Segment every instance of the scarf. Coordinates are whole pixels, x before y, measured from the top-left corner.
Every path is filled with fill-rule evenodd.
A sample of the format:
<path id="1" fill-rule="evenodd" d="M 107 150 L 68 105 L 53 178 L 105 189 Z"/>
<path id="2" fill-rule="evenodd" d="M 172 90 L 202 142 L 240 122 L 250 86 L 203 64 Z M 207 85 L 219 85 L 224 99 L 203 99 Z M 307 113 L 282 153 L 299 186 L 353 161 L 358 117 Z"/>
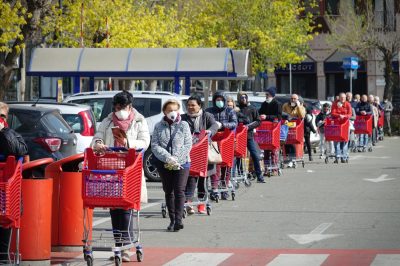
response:
<path id="1" fill-rule="evenodd" d="M 6 120 L 1 117 L 0 118 L 0 123 L 2 123 L 4 127 L 4 128 L 8 128 L 9 126 Z"/>
<path id="2" fill-rule="evenodd" d="M 132 109 L 129 115 L 128 119 L 124 120 L 119 120 L 115 114 L 114 112 L 112 116 L 112 121 L 115 127 L 116 126 L 117 126 L 122 130 L 126 132 L 127 132 L 134 118 L 134 113 L 133 109 Z M 114 142 L 114 146 L 117 147 L 122 147 L 125 145 L 122 143 L 120 143 L 115 140 Z"/>
<path id="3" fill-rule="evenodd" d="M 195 114 L 191 114 L 187 113 L 189 117 L 190 117 L 193 122 L 194 126 L 194 132 L 198 133 L 199 131 L 200 133 L 200 120 L 203 113 L 203 111 L 201 108 L 199 112 Z"/>

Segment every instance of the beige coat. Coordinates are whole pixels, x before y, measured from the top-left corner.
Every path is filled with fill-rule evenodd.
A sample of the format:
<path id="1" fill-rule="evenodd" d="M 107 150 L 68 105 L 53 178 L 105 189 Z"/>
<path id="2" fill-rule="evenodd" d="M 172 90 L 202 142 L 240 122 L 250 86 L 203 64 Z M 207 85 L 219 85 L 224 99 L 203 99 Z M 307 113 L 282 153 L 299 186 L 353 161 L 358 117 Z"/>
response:
<path id="1" fill-rule="evenodd" d="M 301 119 L 305 117 L 306 113 L 306 111 L 305 107 L 301 105 L 300 106 L 292 107 L 287 101 L 282 107 L 282 112 L 285 113 L 289 114 L 292 117 L 301 118 Z"/>

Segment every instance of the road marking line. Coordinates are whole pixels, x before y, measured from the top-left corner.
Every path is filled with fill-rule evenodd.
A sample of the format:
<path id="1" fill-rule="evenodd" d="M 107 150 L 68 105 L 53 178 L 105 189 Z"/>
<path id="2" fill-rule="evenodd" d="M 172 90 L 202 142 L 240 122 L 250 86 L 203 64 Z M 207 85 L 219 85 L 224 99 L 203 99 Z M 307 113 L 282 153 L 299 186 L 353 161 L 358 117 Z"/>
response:
<path id="1" fill-rule="evenodd" d="M 302 245 L 311 243 L 332 238 L 339 236 L 341 235 L 339 234 L 323 234 L 323 232 L 329 228 L 332 224 L 333 223 L 322 223 L 309 233 L 307 234 L 289 234 L 288 237 L 289 237 L 296 241 L 298 244 Z"/>
<path id="2" fill-rule="evenodd" d="M 395 178 L 385 178 L 389 175 L 386 174 L 384 174 L 376 178 L 364 178 L 365 181 L 368 181 L 376 183 L 386 181 L 395 180 Z"/>
<path id="3" fill-rule="evenodd" d="M 273 260 L 269 263 L 266 265 L 271 266 L 288 266 L 286 265 L 295 266 L 318 266 L 322 264 L 326 259 L 329 255 L 330 254 L 280 254 Z"/>
<path id="4" fill-rule="evenodd" d="M 234 254 L 232 253 L 184 253 L 163 265 L 166 266 L 184 266 L 188 265 L 195 266 L 202 266 L 206 265 L 209 266 L 216 266 L 227 259 L 228 258 Z"/>
<path id="5" fill-rule="evenodd" d="M 375 258 L 371 265 L 372 266 L 379 266 L 383 265 L 388 266 L 396 266 L 400 265 L 400 255 L 398 254 L 378 254 Z"/>
<path id="6" fill-rule="evenodd" d="M 106 218 L 102 218 L 95 221 L 93 221 L 92 226 L 93 227 L 95 227 L 106 222 L 110 221 L 111 219 L 111 217 L 104 217 Z M 160 202 L 154 202 L 156 203 L 151 203 L 147 204 L 141 208 L 141 210 L 149 208 L 154 206 L 159 205 L 162 203 Z"/>

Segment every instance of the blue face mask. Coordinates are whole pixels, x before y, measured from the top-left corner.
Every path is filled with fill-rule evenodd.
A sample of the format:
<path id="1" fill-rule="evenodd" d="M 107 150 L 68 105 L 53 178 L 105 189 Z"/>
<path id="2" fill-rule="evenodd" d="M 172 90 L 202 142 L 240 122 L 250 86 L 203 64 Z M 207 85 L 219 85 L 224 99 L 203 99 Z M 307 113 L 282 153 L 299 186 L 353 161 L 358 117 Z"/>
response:
<path id="1" fill-rule="evenodd" d="M 219 108 L 223 108 L 224 106 L 224 102 L 222 101 L 216 101 L 216 106 Z"/>

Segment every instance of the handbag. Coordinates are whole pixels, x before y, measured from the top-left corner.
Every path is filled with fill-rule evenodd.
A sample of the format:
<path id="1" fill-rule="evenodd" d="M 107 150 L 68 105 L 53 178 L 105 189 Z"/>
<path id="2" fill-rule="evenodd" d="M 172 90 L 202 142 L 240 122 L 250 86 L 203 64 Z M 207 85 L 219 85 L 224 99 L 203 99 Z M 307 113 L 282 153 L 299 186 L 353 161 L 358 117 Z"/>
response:
<path id="1" fill-rule="evenodd" d="M 219 150 L 218 143 L 214 141 L 209 143 L 208 156 L 208 163 L 211 164 L 215 164 L 222 163 L 222 158 L 221 154 Z"/>

